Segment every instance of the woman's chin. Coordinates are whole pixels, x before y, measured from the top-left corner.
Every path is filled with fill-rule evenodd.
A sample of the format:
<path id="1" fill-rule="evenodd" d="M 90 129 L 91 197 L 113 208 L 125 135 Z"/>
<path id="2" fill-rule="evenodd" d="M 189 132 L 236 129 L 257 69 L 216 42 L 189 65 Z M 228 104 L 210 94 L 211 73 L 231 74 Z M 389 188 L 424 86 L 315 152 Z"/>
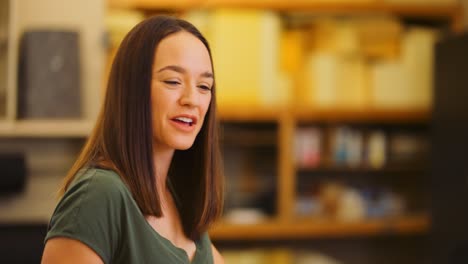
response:
<path id="1" fill-rule="evenodd" d="M 193 145 L 181 147 L 176 148 L 176 150 L 183 150 L 181 151 L 186 150 L 187 150 Z"/>
<path id="2" fill-rule="evenodd" d="M 189 141 L 191 142 L 178 142 L 172 146 L 174 146 L 174 149 L 179 150 L 187 150 L 193 146 L 194 141 Z"/>

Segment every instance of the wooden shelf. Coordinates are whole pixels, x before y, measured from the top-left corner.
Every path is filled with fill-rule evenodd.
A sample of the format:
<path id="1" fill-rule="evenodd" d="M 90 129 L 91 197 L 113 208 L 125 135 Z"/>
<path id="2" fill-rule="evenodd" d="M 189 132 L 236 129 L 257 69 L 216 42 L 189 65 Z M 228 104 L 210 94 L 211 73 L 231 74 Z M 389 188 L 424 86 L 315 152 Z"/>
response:
<path id="1" fill-rule="evenodd" d="M 294 110 L 294 114 L 299 122 L 368 122 L 391 123 L 429 123 L 431 116 L 431 112 L 427 109 L 386 109 L 364 108 L 362 109 L 329 109 L 331 110 L 323 109 L 298 109 Z"/>
<path id="2" fill-rule="evenodd" d="M 270 122 L 277 122 L 285 111 L 286 111 L 284 107 L 264 106 L 219 106 L 218 109 L 218 115 L 221 121 L 245 122 L 247 121 Z"/>
<path id="3" fill-rule="evenodd" d="M 339 1 L 332 3 L 324 1 L 296 0 L 285 1 L 281 0 L 177 0 L 179 1 L 165 0 L 154 1 L 152 0 L 107 0 L 109 8 L 125 8 L 141 10 L 150 13 L 163 10 L 178 11 L 220 8 L 238 8 L 261 9 L 283 12 L 304 12 L 317 14 L 346 15 L 358 15 L 369 14 L 374 15 L 378 14 L 393 15 L 404 17 L 429 19 L 447 21 L 454 32 L 462 32 L 464 28 L 463 9 L 461 3 L 453 4 L 393 4 L 378 0 L 358 3 L 350 1 Z"/>
<path id="4" fill-rule="evenodd" d="M 2 121 L 0 124 L 0 137 L 37 137 L 41 138 L 52 137 L 87 137 L 90 133 L 94 124 L 92 121 L 80 120 L 20 120 L 16 121 Z"/>
<path id="5" fill-rule="evenodd" d="M 223 108 L 219 110 L 218 114 L 221 121 L 234 122 L 278 122 L 282 119 L 295 119 L 299 122 L 368 122 L 391 123 L 428 123 L 430 119 L 430 115 L 429 111 L 421 110 L 298 110 L 292 114 L 283 107 L 242 107 Z M 91 131 L 94 124 L 92 121 L 82 120 L 18 120 L 14 121 L 0 120 L 0 137 L 87 137 Z"/>
<path id="6" fill-rule="evenodd" d="M 380 109 L 376 108 L 346 109 L 333 108 L 327 109 L 306 109 L 297 107 L 290 110 L 286 107 L 281 106 L 277 107 L 272 106 L 268 107 L 231 106 L 233 107 L 224 107 L 219 109 L 218 113 L 220 120 L 225 121 L 240 121 L 238 122 L 251 121 L 276 122 L 283 118 L 295 119 L 299 122 L 360 122 L 400 123 L 428 123 L 431 118 L 431 111 L 428 109 Z"/>
<path id="7" fill-rule="evenodd" d="M 393 166 L 394 165 L 385 166 L 381 168 L 374 168 L 366 166 L 351 167 L 345 166 L 319 166 L 315 167 L 301 166 L 297 165 L 297 170 L 301 172 L 322 173 L 334 173 L 345 174 L 368 173 L 383 173 L 387 174 L 392 173 L 423 173 L 427 170 L 421 165 Z"/>
<path id="8" fill-rule="evenodd" d="M 157 1 L 149 0 L 133 0 L 129 1 L 113 0 L 108 0 L 109 6 L 113 8 L 133 8 L 145 10 L 156 10 L 167 9 L 178 10 L 225 7 L 238 8 L 243 8 L 266 9 L 278 11 L 297 11 L 320 12 L 347 14 L 367 12 L 372 13 L 390 13 L 400 15 L 406 15 L 428 17 L 451 17 L 459 12 L 460 5 L 456 4 L 434 4 L 430 5 L 414 4 L 392 4 L 379 1 L 364 3 L 348 2 L 344 1 L 332 3 L 327 3 L 323 1 L 297 0 L 286 1 L 278 0 L 259 0 L 255 1 L 247 0 L 182 0 L 178 1 L 162 0 Z"/>
<path id="9" fill-rule="evenodd" d="M 299 220 L 289 223 L 273 222 L 268 222 L 248 225 L 232 224 L 221 222 L 215 225 L 210 231 L 210 237 L 214 240 L 233 240 L 237 239 L 250 240 L 275 239 L 305 239 L 335 237 L 364 236 L 421 234 L 426 233 L 430 227 L 430 221 L 428 216 L 422 215 L 417 216 L 410 216 L 397 219 L 375 220 L 368 220 L 360 222 L 348 223 L 322 219 L 323 220 Z"/>

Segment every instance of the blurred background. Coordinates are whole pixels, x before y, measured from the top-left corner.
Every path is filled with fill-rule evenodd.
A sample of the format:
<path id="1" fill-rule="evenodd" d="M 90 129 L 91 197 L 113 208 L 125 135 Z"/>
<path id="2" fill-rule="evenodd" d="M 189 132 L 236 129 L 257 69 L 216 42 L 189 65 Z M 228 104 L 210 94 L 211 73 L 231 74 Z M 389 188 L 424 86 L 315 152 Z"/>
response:
<path id="1" fill-rule="evenodd" d="M 191 21 L 205 34 L 212 47 L 217 86 L 227 192 L 224 216 L 210 231 L 211 238 L 229 264 L 267 264 L 468 263 L 468 162 L 466 152 L 468 141 L 468 37 L 464 31 L 468 23 L 468 1 L 445 0 L 82 0 L 0 0 L 0 263 L 39 263 L 48 222 L 56 203 L 55 194 L 60 182 L 73 162 L 91 130 L 101 103 L 111 62 L 122 38 L 133 26 L 146 17 L 157 14 L 172 14 Z"/>

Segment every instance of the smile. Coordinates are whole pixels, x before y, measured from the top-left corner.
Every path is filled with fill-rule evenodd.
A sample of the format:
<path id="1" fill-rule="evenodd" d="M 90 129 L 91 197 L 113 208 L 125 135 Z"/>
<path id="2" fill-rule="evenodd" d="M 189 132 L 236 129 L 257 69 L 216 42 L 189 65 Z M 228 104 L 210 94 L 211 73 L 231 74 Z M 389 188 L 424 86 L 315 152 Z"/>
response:
<path id="1" fill-rule="evenodd" d="M 197 119 L 195 116 L 187 115 L 180 115 L 171 119 L 171 124 L 176 128 L 179 130 L 186 132 L 190 132 L 194 130 L 197 123 Z"/>
<path id="2" fill-rule="evenodd" d="M 173 121 L 177 121 L 189 124 L 191 127 L 194 123 L 192 118 L 184 117 L 177 117 L 173 119 L 175 120 Z"/>

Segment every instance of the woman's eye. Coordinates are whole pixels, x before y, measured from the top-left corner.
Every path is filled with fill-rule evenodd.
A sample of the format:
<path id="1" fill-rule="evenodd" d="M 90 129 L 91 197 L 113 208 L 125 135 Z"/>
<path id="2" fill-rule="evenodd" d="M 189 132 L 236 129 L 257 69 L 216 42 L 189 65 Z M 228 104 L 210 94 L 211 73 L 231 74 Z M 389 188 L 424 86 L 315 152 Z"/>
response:
<path id="1" fill-rule="evenodd" d="M 171 85 L 178 85 L 181 83 L 177 81 L 164 81 L 164 83 Z"/>
<path id="2" fill-rule="evenodd" d="M 204 90 L 210 91 L 211 89 L 209 86 L 205 85 L 199 85 L 198 87 Z"/>

